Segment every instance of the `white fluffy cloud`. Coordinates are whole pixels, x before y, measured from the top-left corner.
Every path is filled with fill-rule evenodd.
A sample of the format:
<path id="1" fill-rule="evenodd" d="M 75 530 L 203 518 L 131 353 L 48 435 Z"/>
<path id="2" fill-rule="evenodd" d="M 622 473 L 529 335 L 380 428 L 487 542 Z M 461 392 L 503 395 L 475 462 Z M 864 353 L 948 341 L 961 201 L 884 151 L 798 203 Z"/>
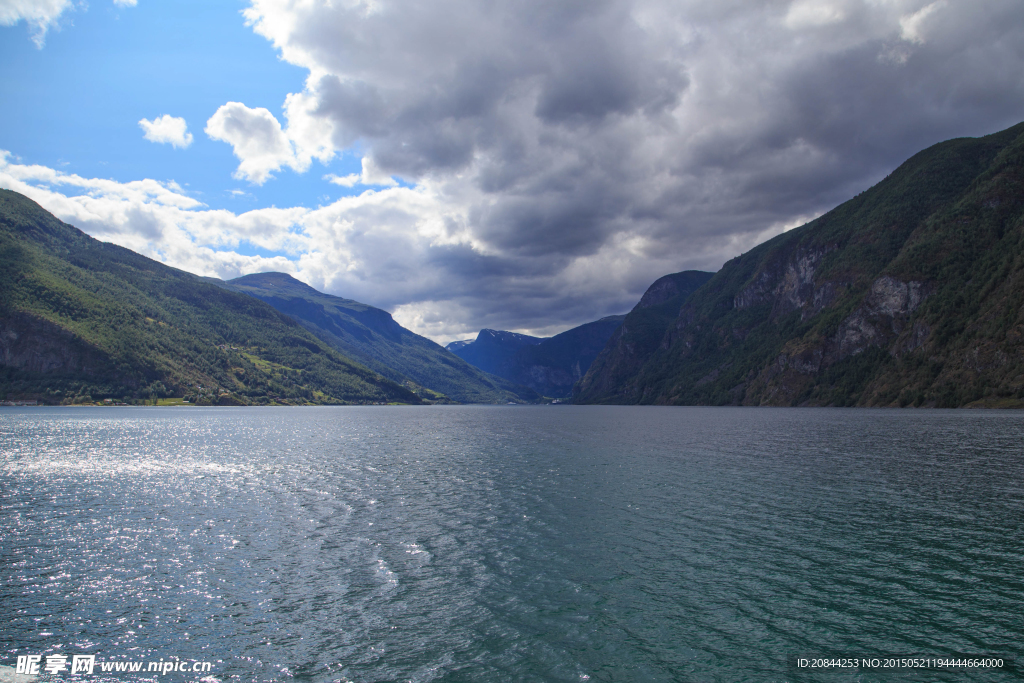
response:
<path id="1" fill-rule="evenodd" d="M 294 117 L 298 122 L 284 130 L 275 115 L 265 108 L 250 108 L 239 102 L 229 102 L 219 108 L 208 121 L 205 130 L 209 137 L 232 145 L 235 156 L 241 161 L 234 176 L 261 185 L 272 177 L 271 173 L 285 166 L 302 173 L 308 168 L 313 158 L 326 162 L 334 155 L 334 149 L 325 133 L 327 125 L 309 116 L 303 108 L 311 103 L 310 98 L 302 95 L 290 95 L 286 103 L 286 118 L 291 122 Z"/>
<path id="2" fill-rule="evenodd" d="M 265 108 L 250 108 L 238 102 L 229 102 L 218 109 L 208 121 L 205 130 L 209 137 L 231 144 L 235 155 L 241 162 L 234 177 L 249 180 L 256 184 L 262 184 L 271 177 L 270 173 L 284 166 L 288 166 L 298 171 L 304 171 L 308 166 L 297 159 L 293 148 L 275 116 Z"/>
<path id="3" fill-rule="evenodd" d="M 177 148 L 187 148 L 193 142 L 193 135 L 187 131 L 187 123 L 183 117 L 172 117 L 166 114 L 151 121 L 146 119 L 139 120 L 139 125 L 144 132 L 145 139 L 153 142 L 170 144 Z"/>
<path id="4" fill-rule="evenodd" d="M 32 33 L 32 39 L 39 48 L 43 47 L 47 31 L 56 24 L 62 14 L 73 6 L 72 0 L 0 0 L 0 25 L 12 26 L 23 20 L 28 24 Z"/>

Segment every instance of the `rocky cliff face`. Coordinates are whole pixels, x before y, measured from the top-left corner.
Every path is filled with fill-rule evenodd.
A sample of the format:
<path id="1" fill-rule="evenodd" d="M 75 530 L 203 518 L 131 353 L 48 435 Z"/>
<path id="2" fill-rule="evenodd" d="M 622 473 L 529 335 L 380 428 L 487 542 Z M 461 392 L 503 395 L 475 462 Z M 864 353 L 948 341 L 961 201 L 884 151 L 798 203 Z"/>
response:
<path id="1" fill-rule="evenodd" d="M 985 138 L 952 140 L 916 155 L 878 185 L 809 224 L 782 235 L 733 260 L 681 305 L 673 319 L 639 349 L 626 342 L 630 318 L 578 387 L 577 401 L 680 404 L 804 405 L 1024 405 L 1024 161 L 1024 124 Z"/>
<path id="2" fill-rule="evenodd" d="M 775 318 L 800 309 L 802 319 L 809 319 L 834 302 L 837 292 L 844 284 L 831 281 L 817 283 L 814 276 L 824 256 L 839 247 L 833 245 L 815 248 L 805 248 L 781 262 L 777 261 L 765 268 L 756 279 L 733 298 L 733 309 L 741 310 L 767 302 L 772 305 L 771 316 Z"/>
<path id="3" fill-rule="evenodd" d="M 751 395 L 761 395 L 761 403 L 776 404 L 791 404 L 799 399 L 815 381 L 822 371 L 845 359 L 872 349 L 886 348 L 893 357 L 922 346 L 931 328 L 921 320 L 911 327 L 907 336 L 903 334 L 912 315 L 926 297 L 930 288 L 921 282 L 903 282 L 887 274 L 875 280 L 860 306 L 845 318 L 834 335 L 822 338 L 817 344 L 806 345 L 795 342 L 787 343 L 782 352 L 751 381 L 747 389 Z M 817 302 L 811 297 L 801 308 L 801 317 L 811 317 L 821 311 L 815 309 Z"/>
<path id="4" fill-rule="evenodd" d="M 871 347 L 887 346 L 892 340 L 901 335 L 910 317 L 918 308 L 932 288 L 931 283 L 903 282 L 886 274 L 876 280 L 861 305 L 841 323 L 839 330 L 831 341 L 829 350 L 835 362 L 860 353 Z M 928 327 L 922 321 L 918 328 L 918 340 L 923 343 L 921 335 Z M 906 347 L 902 350 L 912 350 L 921 344 Z M 892 348 L 890 352 L 897 356 L 897 348 Z"/>

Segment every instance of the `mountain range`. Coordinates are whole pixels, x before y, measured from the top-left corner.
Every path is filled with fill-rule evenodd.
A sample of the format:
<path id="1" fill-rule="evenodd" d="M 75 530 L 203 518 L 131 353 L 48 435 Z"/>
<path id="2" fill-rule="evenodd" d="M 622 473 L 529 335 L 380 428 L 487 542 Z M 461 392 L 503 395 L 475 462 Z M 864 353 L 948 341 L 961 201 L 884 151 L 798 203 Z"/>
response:
<path id="1" fill-rule="evenodd" d="M 323 293 L 283 273 L 250 274 L 226 282 L 209 278 L 205 279 L 224 288 L 257 298 L 293 319 L 323 342 L 357 362 L 433 401 L 469 403 L 499 403 L 533 401 L 540 398 L 535 391 L 483 371 L 449 352 L 434 342 L 399 325 L 387 311 L 355 301 Z"/>
<path id="2" fill-rule="evenodd" d="M 519 349 L 541 343 L 545 338 L 537 337 L 506 331 L 489 329 L 485 328 L 480 331 L 476 339 L 451 342 L 445 348 L 450 352 L 458 356 L 476 367 L 491 373 L 498 374 L 501 370 L 513 357 Z"/>
<path id="3" fill-rule="evenodd" d="M 875 186 L 807 224 L 782 234 L 731 260 L 688 296 L 666 303 L 661 315 L 646 319 L 648 308 L 635 308 L 575 389 L 575 402 L 686 405 L 1024 407 L 1024 123 L 987 137 L 948 140 L 916 154 Z"/>
<path id="4" fill-rule="evenodd" d="M 90 403 L 103 399 L 120 402 L 154 401 L 175 395 L 200 404 L 222 404 L 422 402 L 415 393 L 339 353 L 287 316 L 256 298 L 224 289 L 185 272 L 164 265 L 116 245 L 100 242 L 60 221 L 29 199 L 12 191 L 0 190 L 0 381 L 0 394 L 7 399 L 33 399 L 45 403 Z"/>
<path id="5" fill-rule="evenodd" d="M 228 282 L 196 276 L 164 265 L 116 245 L 102 243 L 65 224 L 22 195 L 0 189 L 0 363 L 0 399 L 35 400 L 45 403 L 86 404 L 98 401 L 137 403 L 177 397 L 201 404 L 239 405 L 262 404 L 421 402 L 507 403 L 539 400 L 537 392 L 475 368 L 433 342 L 398 325 L 386 311 L 351 300 L 324 294 L 282 273 L 251 274 Z"/>
<path id="6" fill-rule="evenodd" d="M 571 395 L 575 403 L 688 405 L 1024 407 L 1024 123 L 988 137 L 949 140 L 918 153 L 876 185 L 811 222 L 788 231 L 727 262 L 717 273 L 685 271 L 658 278 L 628 315 L 603 318 L 547 339 L 485 329 L 474 339 L 442 347 L 401 327 L 385 310 L 320 292 L 282 273 L 254 274 L 228 281 L 199 277 L 84 235 L 18 193 L 0 189 L 0 399 L 50 403 L 147 402 L 176 397 L 203 404 L 526 402 Z"/>
<path id="7" fill-rule="evenodd" d="M 541 338 L 505 331 L 482 329 L 475 340 L 451 342 L 446 347 L 449 351 L 478 367 L 518 385 L 529 387 L 541 395 L 552 398 L 569 398 L 575 383 L 581 379 L 614 332 L 621 325 L 624 315 L 606 317 L 571 329 L 549 338 Z"/>

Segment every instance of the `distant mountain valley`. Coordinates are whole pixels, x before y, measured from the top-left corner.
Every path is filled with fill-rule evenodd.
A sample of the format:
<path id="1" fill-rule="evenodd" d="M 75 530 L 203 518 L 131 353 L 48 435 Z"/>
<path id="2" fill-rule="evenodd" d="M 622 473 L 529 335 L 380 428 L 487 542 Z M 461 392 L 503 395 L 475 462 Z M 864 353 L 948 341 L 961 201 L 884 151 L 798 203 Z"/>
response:
<path id="1" fill-rule="evenodd" d="M 482 329 L 475 340 L 453 342 L 444 347 L 452 353 L 481 369 L 520 385 L 527 386 L 543 396 L 553 398 L 570 398 L 574 384 L 581 379 L 626 316 L 619 315 L 606 317 L 571 329 L 549 338 L 541 338 L 505 331 Z"/>
<path id="2" fill-rule="evenodd" d="M 112 244 L 102 243 L 65 224 L 22 195 L 0 189 L 0 345 L 0 400 L 34 400 L 43 404 L 154 403 L 176 400 L 201 405 L 259 405 L 476 402 L 483 403 L 531 402 L 540 399 L 534 391 L 476 369 L 433 342 L 402 328 L 384 311 L 365 304 L 324 294 L 280 272 L 251 275 L 227 282 L 194 276 Z"/>
<path id="3" fill-rule="evenodd" d="M 227 281 L 198 277 L 85 235 L 14 191 L 0 192 L 0 401 L 62 404 L 186 402 L 203 405 L 268 405 L 402 403 L 529 403 L 556 399 L 584 404 L 815 406 L 1024 407 L 1024 123 L 987 137 L 949 140 L 918 153 L 875 186 L 807 224 L 784 233 L 727 262 L 718 272 L 684 271 L 657 278 L 629 314 L 602 318 L 546 339 L 486 328 L 474 338 L 441 346 L 400 326 L 385 310 L 318 291 L 281 272 L 253 274 Z"/>

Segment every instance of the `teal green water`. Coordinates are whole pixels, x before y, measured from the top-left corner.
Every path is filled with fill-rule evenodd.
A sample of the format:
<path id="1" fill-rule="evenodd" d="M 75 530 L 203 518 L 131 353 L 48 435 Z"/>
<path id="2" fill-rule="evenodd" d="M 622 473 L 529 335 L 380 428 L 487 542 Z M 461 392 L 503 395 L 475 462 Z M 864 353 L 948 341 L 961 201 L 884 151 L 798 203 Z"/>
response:
<path id="1" fill-rule="evenodd" d="M 1019 680 L 1018 670 L 813 673 L 788 667 L 787 657 L 979 654 L 1024 658 L 1024 413 L 1010 412 L 592 407 L 437 407 L 154 409 L 11 409 L 0 413 L 0 599 L 5 621 L 0 633 L 0 664 L 13 666 L 19 654 L 88 653 L 102 660 L 178 658 L 213 661 L 212 681 L 728 681 Z M 99 673 L 62 680 L 142 680 Z M 173 672 L 150 680 L 195 680 Z"/>

